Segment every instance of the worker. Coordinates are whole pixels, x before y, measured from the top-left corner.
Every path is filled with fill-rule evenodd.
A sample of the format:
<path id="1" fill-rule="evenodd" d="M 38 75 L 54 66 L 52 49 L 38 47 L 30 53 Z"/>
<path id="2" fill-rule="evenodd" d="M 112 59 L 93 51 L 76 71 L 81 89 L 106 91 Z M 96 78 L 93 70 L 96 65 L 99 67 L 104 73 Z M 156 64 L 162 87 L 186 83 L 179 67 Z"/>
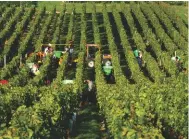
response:
<path id="1" fill-rule="evenodd" d="M 142 66 L 142 51 L 139 51 L 139 55 L 137 59 L 138 61 L 138 63 L 141 69 Z"/>
<path id="2" fill-rule="evenodd" d="M 74 50 L 72 46 L 71 46 L 68 51 L 69 55 L 68 56 L 68 65 L 71 66 L 72 66 L 73 56 L 72 58 L 73 54 L 72 56 Z"/>
<path id="3" fill-rule="evenodd" d="M 142 51 L 139 51 L 139 58 L 143 59 L 142 58 Z"/>
<path id="4" fill-rule="evenodd" d="M 139 51 L 136 46 L 135 48 L 134 46 L 133 54 L 134 52 L 134 55 L 136 58 L 139 57 Z"/>
<path id="5" fill-rule="evenodd" d="M 107 128 L 105 127 L 105 123 L 104 119 L 101 123 L 101 127 L 100 130 L 103 131 Z"/>
<path id="6" fill-rule="evenodd" d="M 76 116 L 77 116 L 76 112 L 73 112 L 72 118 L 75 123 L 76 121 Z"/>
<path id="7" fill-rule="evenodd" d="M 39 52 L 37 53 L 38 63 L 42 63 L 44 55 L 44 53 L 43 52 Z"/>
<path id="8" fill-rule="evenodd" d="M 81 97 L 81 101 L 79 105 L 79 107 L 82 107 L 88 103 L 88 101 L 87 103 L 89 92 L 90 94 L 93 88 L 93 82 L 89 80 L 84 80 L 84 84 L 85 82 L 84 87 L 85 88 L 80 97 Z"/>
<path id="9" fill-rule="evenodd" d="M 138 65 L 139 63 L 140 69 L 142 66 L 142 51 L 139 51 L 135 46 L 134 48 L 134 54 L 137 59 Z"/>
<path id="10" fill-rule="evenodd" d="M 179 56 L 175 56 L 170 59 L 176 62 L 182 61 L 181 60 L 181 58 Z"/>
<path id="11" fill-rule="evenodd" d="M 178 56 L 176 56 L 176 62 L 180 62 L 181 60 L 182 59 Z"/>
<path id="12" fill-rule="evenodd" d="M 71 40 L 69 40 L 69 48 L 73 47 L 73 41 Z"/>
<path id="13" fill-rule="evenodd" d="M 139 58 L 139 51 L 136 46 L 135 48 L 134 46 L 134 52 L 133 50 L 134 55 L 137 59 L 139 66 L 141 62 L 141 60 Z"/>
<path id="14" fill-rule="evenodd" d="M 111 81 L 110 80 L 112 75 L 112 71 L 113 67 L 112 68 L 111 63 L 108 59 L 108 62 L 107 60 L 104 66 L 103 65 L 103 69 L 107 82 Z"/>
<path id="15" fill-rule="evenodd" d="M 38 69 L 38 65 L 36 64 L 33 65 L 31 70 L 34 75 L 39 75 L 40 73 Z"/>
<path id="16" fill-rule="evenodd" d="M 72 116 L 73 124 L 73 129 L 75 129 L 76 125 L 76 120 L 77 116 L 76 112 L 73 112 Z"/>
<path id="17" fill-rule="evenodd" d="M 182 72 L 183 70 L 183 62 L 181 62 L 181 58 L 179 56 L 175 56 L 170 59 L 174 61 L 175 61 L 176 65 L 178 69 L 178 72 Z"/>
<path id="18" fill-rule="evenodd" d="M 32 69 L 34 72 L 38 70 L 38 68 L 37 64 L 34 64 L 32 67 Z"/>
<path id="19" fill-rule="evenodd" d="M 135 48 L 134 46 L 134 51 L 133 51 L 136 58 L 139 57 L 139 51 L 136 46 Z"/>
<path id="20" fill-rule="evenodd" d="M 45 57 L 48 53 L 49 49 L 47 46 L 44 50 Z"/>
<path id="21" fill-rule="evenodd" d="M 69 51 L 68 62 L 69 66 L 72 66 L 73 58 L 72 56 L 73 52 L 73 48 L 70 48 Z"/>
<path id="22" fill-rule="evenodd" d="M 52 54 L 53 52 L 53 48 L 51 47 L 49 47 L 49 53 Z"/>
<path id="23" fill-rule="evenodd" d="M 72 55 L 74 50 L 74 48 L 72 47 L 70 47 L 69 52 L 70 55 Z"/>
<path id="24" fill-rule="evenodd" d="M 77 62 L 78 62 L 78 58 L 75 58 L 72 62 L 72 67 L 75 68 L 76 68 Z"/>
<path id="25" fill-rule="evenodd" d="M 63 56 L 61 56 L 59 60 L 59 64 L 60 66 L 63 62 Z"/>
<path id="26" fill-rule="evenodd" d="M 93 88 L 93 82 L 90 80 L 84 80 L 84 83 L 87 83 L 88 87 L 88 91 L 91 92 Z"/>
<path id="27" fill-rule="evenodd" d="M 0 85 L 7 85 L 9 82 L 6 80 L 0 80 Z"/>
<path id="28" fill-rule="evenodd" d="M 69 45 L 70 46 L 66 47 L 66 50 L 69 54 L 70 57 L 73 53 L 73 41 L 71 40 L 69 40 Z"/>
<path id="29" fill-rule="evenodd" d="M 86 94 L 85 98 L 86 96 L 85 100 L 86 98 L 85 102 L 86 102 L 85 104 L 89 103 L 88 102 L 91 103 L 93 98 L 92 97 L 94 93 L 94 85 L 93 81 L 89 80 L 84 80 L 84 84 L 85 82 L 87 84 L 86 88 L 87 86 L 87 91 L 85 92 Z"/>
<path id="30" fill-rule="evenodd" d="M 66 45 L 65 50 L 65 52 L 69 52 L 69 49 Z"/>

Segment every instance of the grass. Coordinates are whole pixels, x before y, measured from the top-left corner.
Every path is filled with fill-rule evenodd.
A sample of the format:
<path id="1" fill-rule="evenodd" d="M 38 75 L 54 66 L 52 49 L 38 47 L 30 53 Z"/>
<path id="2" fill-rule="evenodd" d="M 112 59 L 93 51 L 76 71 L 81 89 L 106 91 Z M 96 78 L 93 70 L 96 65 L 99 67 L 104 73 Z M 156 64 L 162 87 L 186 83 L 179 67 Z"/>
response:
<path id="1" fill-rule="evenodd" d="M 77 121 L 75 134 L 73 138 L 74 139 L 99 139 L 103 136 L 105 136 L 105 134 L 100 131 L 100 126 L 101 118 L 98 113 L 97 107 L 93 104 L 91 105 L 84 106 L 83 110 L 79 111 Z"/>

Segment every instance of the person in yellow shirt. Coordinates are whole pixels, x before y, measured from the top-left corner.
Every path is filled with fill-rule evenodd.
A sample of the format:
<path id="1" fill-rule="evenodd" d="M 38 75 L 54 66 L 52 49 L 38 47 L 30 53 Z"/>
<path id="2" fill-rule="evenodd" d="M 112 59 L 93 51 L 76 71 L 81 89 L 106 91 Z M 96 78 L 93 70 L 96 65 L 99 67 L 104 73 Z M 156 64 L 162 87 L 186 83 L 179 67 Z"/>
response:
<path id="1" fill-rule="evenodd" d="M 63 61 L 63 57 L 60 57 L 59 61 L 59 65 L 61 65 Z"/>
<path id="2" fill-rule="evenodd" d="M 44 53 L 42 52 L 37 52 L 37 55 L 38 63 L 42 63 L 43 57 L 44 57 Z"/>

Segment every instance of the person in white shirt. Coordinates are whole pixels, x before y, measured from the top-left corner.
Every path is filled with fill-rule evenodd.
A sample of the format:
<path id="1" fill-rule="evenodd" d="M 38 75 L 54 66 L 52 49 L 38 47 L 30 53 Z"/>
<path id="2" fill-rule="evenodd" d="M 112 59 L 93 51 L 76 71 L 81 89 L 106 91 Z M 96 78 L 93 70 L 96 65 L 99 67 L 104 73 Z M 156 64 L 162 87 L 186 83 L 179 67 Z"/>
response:
<path id="1" fill-rule="evenodd" d="M 88 85 L 88 90 L 89 92 L 92 91 L 93 87 L 93 82 L 90 80 L 85 80 L 85 81 Z"/>
<path id="2" fill-rule="evenodd" d="M 44 51 L 46 57 L 46 55 L 47 55 L 49 50 L 47 46 Z"/>
<path id="3" fill-rule="evenodd" d="M 72 119 L 75 124 L 76 121 L 76 112 L 73 112 Z"/>
<path id="4" fill-rule="evenodd" d="M 74 52 L 73 48 L 70 48 L 69 53 L 72 54 L 73 54 L 73 50 Z"/>

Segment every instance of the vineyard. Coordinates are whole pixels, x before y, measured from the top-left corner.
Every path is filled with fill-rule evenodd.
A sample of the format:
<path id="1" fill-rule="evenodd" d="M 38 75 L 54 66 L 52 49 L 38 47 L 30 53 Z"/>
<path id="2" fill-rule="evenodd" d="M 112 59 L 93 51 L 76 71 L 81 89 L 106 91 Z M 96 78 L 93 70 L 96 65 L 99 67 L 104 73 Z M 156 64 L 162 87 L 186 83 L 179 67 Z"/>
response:
<path id="1" fill-rule="evenodd" d="M 26 7 L 2 4 L 0 6 L 0 81 L 5 81 L 0 84 L 0 139 L 11 139 L 15 138 L 28 139 L 62 139 L 66 138 L 85 139 L 98 139 L 102 138 L 119 139 L 160 139 L 165 138 L 178 139 L 186 139 L 188 136 L 188 77 L 187 73 L 188 63 L 188 28 L 187 15 L 185 20 L 178 16 L 169 4 L 153 2 L 140 2 L 105 3 L 97 4 L 93 2 L 87 3 L 79 3 L 80 7 L 75 3 L 63 3 L 60 11 L 54 7 L 51 11 L 45 7 L 28 6 Z M 43 46 L 52 46 L 57 51 L 64 51 L 65 47 L 70 44 L 71 40 L 74 49 L 72 58 L 78 62 L 73 62 L 72 66 L 69 65 L 70 59 L 70 53 L 64 53 L 61 62 L 54 58 L 53 54 L 48 54 L 44 57 L 42 62 L 39 67 L 39 74 L 33 76 L 27 63 L 38 63 L 37 53 L 43 50 Z M 93 96 L 94 101 L 91 105 L 87 104 L 86 109 L 79 108 L 82 94 L 85 90 L 85 85 L 84 80 L 92 80 L 95 85 L 95 96 Z M 110 54 L 113 70 L 112 71 L 112 81 L 108 81 L 102 67 L 103 55 Z M 78 113 L 78 119 L 81 123 L 77 122 L 76 126 L 75 135 L 68 135 L 67 131 L 69 123 L 70 116 L 73 112 Z M 98 51 L 91 50 L 94 54 L 94 68 L 88 67 L 87 54 L 88 49 L 87 44 L 100 46 Z M 140 66 L 133 52 L 135 48 L 141 51 L 143 60 L 142 66 Z M 182 70 L 176 61 L 171 60 L 174 56 L 179 56 L 181 59 Z M 105 130 L 100 131 L 100 123 L 104 120 Z M 71 81 L 67 85 L 64 81 Z M 83 122 L 87 122 L 85 126 Z M 94 132 L 86 132 L 90 130 Z"/>

